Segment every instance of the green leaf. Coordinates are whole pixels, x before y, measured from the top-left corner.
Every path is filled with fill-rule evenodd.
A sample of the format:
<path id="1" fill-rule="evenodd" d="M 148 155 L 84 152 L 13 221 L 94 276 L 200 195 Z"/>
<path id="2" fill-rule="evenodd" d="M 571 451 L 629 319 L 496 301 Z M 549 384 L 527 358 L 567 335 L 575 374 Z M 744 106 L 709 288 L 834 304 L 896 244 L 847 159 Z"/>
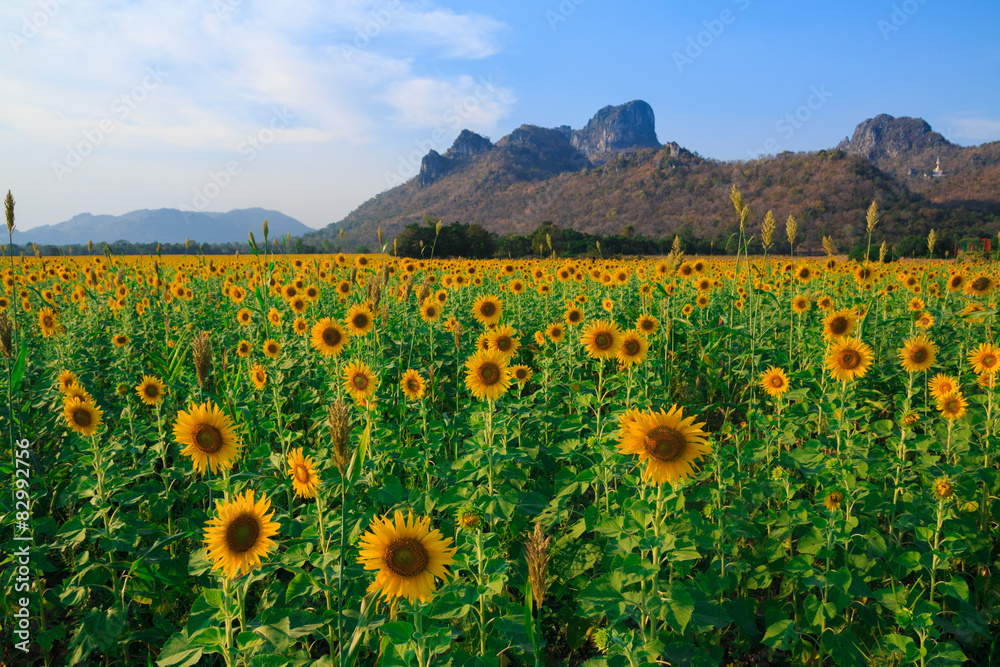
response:
<path id="1" fill-rule="evenodd" d="M 403 621 L 394 621 L 384 623 L 381 627 L 381 632 L 394 644 L 405 644 L 410 642 L 415 631 L 414 627 L 411 623 Z"/>
<path id="2" fill-rule="evenodd" d="M 27 347 L 27 339 L 22 336 L 21 344 L 19 352 L 12 371 L 11 380 L 12 383 L 11 396 L 17 393 L 20 387 L 26 369 Z"/>
<path id="3" fill-rule="evenodd" d="M 353 485 L 357 480 L 363 467 L 370 438 L 370 430 L 371 426 L 370 422 L 365 428 L 358 446 L 353 455 L 347 471 L 346 477 L 349 483 Z"/>
<path id="4" fill-rule="evenodd" d="M 679 634 L 683 634 L 694 613 L 695 603 L 694 598 L 688 590 L 676 584 L 669 593 L 669 597 L 665 604 L 667 620 L 671 628 Z"/>
<path id="5" fill-rule="evenodd" d="M 174 635 L 164 646 L 157 661 L 158 667 L 190 667 L 201 662 L 203 652 L 200 647 L 190 647 L 187 632 L 182 632 Z"/>
<path id="6" fill-rule="evenodd" d="M 761 642 L 771 648 L 777 650 L 783 650 L 790 647 L 795 635 L 794 626 L 794 621 L 790 619 L 784 619 L 771 624 L 768 628 Z"/>

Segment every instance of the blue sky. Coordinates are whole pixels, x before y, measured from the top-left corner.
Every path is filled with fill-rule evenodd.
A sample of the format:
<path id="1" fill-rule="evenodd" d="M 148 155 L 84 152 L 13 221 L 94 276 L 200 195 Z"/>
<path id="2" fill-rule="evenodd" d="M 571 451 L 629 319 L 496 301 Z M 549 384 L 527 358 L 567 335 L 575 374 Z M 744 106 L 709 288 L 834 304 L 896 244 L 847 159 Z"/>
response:
<path id="1" fill-rule="evenodd" d="M 967 146 L 1000 138 L 1000 9 L 994 1 L 897 0 L 795 1 L 736 0 L 633 2 L 598 0 L 477 1 L 421 0 L 132 0 L 5 0 L 0 7 L 0 147 L 0 189 L 14 191 L 20 229 L 61 222 L 79 213 L 118 214 L 141 208 L 224 210 L 257 206 L 279 210 L 317 228 L 338 220 L 367 199 L 417 172 L 420 157 L 432 147 L 442 153 L 465 126 L 496 140 L 523 123 L 581 128 L 600 107 L 642 98 L 653 106 L 660 142 L 674 141 L 707 157 L 730 160 L 789 150 L 814 150 L 835 145 L 861 121 L 879 113 L 922 117 L 948 139 Z"/>

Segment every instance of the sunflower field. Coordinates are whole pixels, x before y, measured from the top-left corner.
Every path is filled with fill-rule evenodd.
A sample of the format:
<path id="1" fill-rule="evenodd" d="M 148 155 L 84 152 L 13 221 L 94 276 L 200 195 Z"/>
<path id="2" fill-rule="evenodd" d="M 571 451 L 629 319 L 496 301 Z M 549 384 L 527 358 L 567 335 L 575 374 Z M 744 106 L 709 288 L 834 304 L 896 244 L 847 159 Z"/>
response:
<path id="1" fill-rule="evenodd" d="M 4 529 L 1 663 L 8 665 L 309 666 L 372 665 L 1000 665 L 1000 500 L 995 267 L 982 261 L 857 264 L 833 257 L 686 258 L 678 245 L 669 257 L 644 259 L 435 260 L 376 255 L 294 256 L 269 246 L 265 241 L 244 257 L 21 257 L 0 267 L 0 349 L 4 358 L 0 511 Z M 775 222 L 768 215 L 762 232 L 770 246 Z M 747 210 L 733 193 L 743 229 Z"/>

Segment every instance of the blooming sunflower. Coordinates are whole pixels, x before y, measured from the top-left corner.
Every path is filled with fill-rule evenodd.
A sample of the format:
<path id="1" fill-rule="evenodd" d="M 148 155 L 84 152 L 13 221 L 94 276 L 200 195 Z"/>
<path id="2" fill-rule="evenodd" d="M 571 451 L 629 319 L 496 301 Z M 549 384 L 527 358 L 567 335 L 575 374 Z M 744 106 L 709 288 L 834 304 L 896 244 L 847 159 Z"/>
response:
<path id="1" fill-rule="evenodd" d="M 968 403 L 960 391 L 956 391 L 942 396 L 937 401 L 937 407 L 941 414 L 946 420 L 953 421 L 959 419 L 965 415 Z"/>
<path id="2" fill-rule="evenodd" d="M 243 357 L 248 357 L 251 351 L 251 347 L 249 342 L 245 340 L 241 340 L 237 347 L 236 351 L 238 356 Z"/>
<path id="3" fill-rule="evenodd" d="M 209 559 L 213 561 L 213 569 L 223 570 L 228 579 L 242 573 L 248 573 L 261 562 L 263 557 L 276 548 L 276 544 L 272 539 L 278 532 L 279 524 L 271 520 L 274 513 L 270 508 L 270 500 L 263 496 L 255 500 L 253 489 L 236 496 L 232 502 L 216 501 L 216 516 L 210 519 L 206 528 L 204 541 Z"/>
<path id="4" fill-rule="evenodd" d="M 792 311 L 797 314 L 802 314 L 808 311 L 811 305 L 811 303 L 808 297 L 803 295 L 796 295 L 792 301 Z"/>
<path id="5" fill-rule="evenodd" d="M 112 337 L 112 341 L 115 346 L 120 348 L 124 347 L 128 344 L 129 340 L 129 336 L 122 334 L 117 334 Z"/>
<path id="6" fill-rule="evenodd" d="M 584 311 L 578 307 L 569 302 L 564 314 L 564 319 L 568 326 L 574 326 L 581 323 L 584 318 Z"/>
<path id="7" fill-rule="evenodd" d="M 769 396 L 777 398 L 790 390 L 788 378 L 785 372 L 782 368 L 771 366 L 760 375 L 759 385 Z"/>
<path id="8" fill-rule="evenodd" d="M 921 328 L 927 329 L 934 324 L 934 317 L 930 313 L 924 312 L 916 314 L 915 325 Z"/>
<path id="9" fill-rule="evenodd" d="M 360 539 L 360 552 L 358 562 L 364 565 L 364 569 L 377 571 L 374 582 L 368 587 L 368 592 L 379 592 L 388 602 L 400 597 L 406 597 L 411 603 L 415 598 L 426 602 L 436 590 L 435 577 L 444 580 L 451 574 L 447 568 L 453 561 L 456 549 L 450 546 L 451 540 L 430 527 L 430 517 L 416 518 L 411 511 L 407 518 L 401 511 L 396 511 L 393 522 L 386 516 L 374 518 L 368 530 Z"/>
<path id="10" fill-rule="evenodd" d="M 992 291 L 995 286 L 995 282 L 988 275 L 981 275 L 966 284 L 964 291 L 966 295 L 973 296 L 982 296 Z"/>
<path id="11" fill-rule="evenodd" d="M 832 313 L 825 318 L 823 324 L 823 336 L 829 340 L 849 336 L 856 326 L 856 318 L 854 312 L 848 309 L 844 309 Z"/>
<path id="12" fill-rule="evenodd" d="M 928 387 L 932 396 L 935 400 L 939 400 L 943 396 L 959 390 L 959 383 L 955 377 L 938 373 L 928 383 Z"/>
<path id="13" fill-rule="evenodd" d="M 659 321 L 655 316 L 643 313 L 638 318 L 636 321 L 636 328 L 645 335 L 649 336 L 655 333 L 659 327 Z"/>
<path id="14" fill-rule="evenodd" d="M 267 371 L 261 364 L 254 364 L 251 368 L 249 373 L 251 381 L 257 390 L 261 389 L 266 385 L 267 379 Z"/>
<path id="15" fill-rule="evenodd" d="M 78 396 L 66 397 L 63 413 L 70 427 L 82 436 L 90 436 L 96 432 L 102 421 L 102 410 L 96 407 L 92 401 L 86 400 Z"/>
<path id="16" fill-rule="evenodd" d="M 60 392 L 66 394 L 70 387 L 78 384 L 78 379 L 76 375 L 73 371 L 67 369 L 62 371 L 58 377 L 57 380 Z"/>
<path id="17" fill-rule="evenodd" d="M 478 352 L 467 360 L 465 384 L 478 399 L 494 401 L 509 389 L 510 382 L 510 375 L 509 370 L 503 357 L 498 351 L 490 349 Z"/>
<path id="18" fill-rule="evenodd" d="M 488 334 L 488 338 L 490 349 L 494 349 L 501 354 L 505 362 L 509 361 L 517 351 L 520 343 L 520 339 L 514 336 L 515 330 L 508 325 L 504 325 L 497 328 Z"/>
<path id="19" fill-rule="evenodd" d="M 968 355 L 968 360 L 975 373 L 980 374 L 986 373 L 991 374 L 997 373 L 1000 368 L 1000 348 L 988 343 L 982 343 Z"/>
<path id="20" fill-rule="evenodd" d="M 411 400 L 419 400 L 424 396 L 425 385 L 423 379 L 418 371 L 414 369 L 408 369 L 403 375 L 400 382 L 400 386 L 402 391 L 407 398 Z"/>
<path id="21" fill-rule="evenodd" d="M 513 366 L 510 370 L 513 379 L 520 384 L 524 385 L 530 380 L 533 375 L 533 370 L 525 365 L 521 364 Z"/>
<path id="22" fill-rule="evenodd" d="M 642 362 L 646 359 L 649 346 L 648 341 L 644 335 L 637 330 L 633 329 L 626 332 L 622 335 L 621 343 L 617 355 L 617 359 L 622 366 L 629 367 Z"/>
<path id="23" fill-rule="evenodd" d="M 240 325 L 247 326 L 252 323 L 252 317 L 250 311 L 246 308 L 241 308 L 237 314 L 237 320 Z"/>
<path id="24" fill-rule="evenodd" d="M 235 435 L 231 420 L 215 404 L 205 403 L 196 405 L 192 403 L 187 410 L 179 412 L 173 429 L 175 440 L 186 447 L 180 452 L 190 457 L 196 469 L 204 473 L 206 466 L 210 467 L 212 473 L 230 468 L 238 455 L 241 446 Z"/>
<path id="25" fill-rule="evenodd" d="M 647 460 L 648 464 L 643 474 L 643 478 L 658 484 L 670 481 L 672 485 L 694 473 L 693 462 L 711 452 L 702 423 L 694 423 L 695 417 L 683 418 L 682 409 L 675 405 L 668 411 L 635 414 L 628 422 L 616 448 L 622 453 L 639 455 L 639 461 Z"/>
<path id="26" fill-rule="evenodd" d="M 834 512 L 840 509 L 841 504 L 844 499 L 844 494 L 838 490 L 834 490 L 827 494 L 824 500 L 824 504 L 827 510 L 831 512 Z"/>
<path id="27" fill-rule="evenodd" d="M 897 353 L 904 369 L 909 372 L 927 371 L 936 361 L 936 355 L 939 347 L 924 335 L 909 339 Z"/>
<path id="28" fill-rule="evenodd" d="M 267 339 L 263 345 L 263 352 L 265 356 L 271 359 L 275 359 L 279 356 L 281 348 L 281 344 L 272 339 Z"/>
<path id="29" fill-rule="evenodd" d="M 311 328 L 311 344 L 321 355 L 336 357 L 340 355 L 350 338 L 348 333 L 340 327 L 339 323 L 330 317 L 321 319 Z"/>
<path id="30" fill-rule="evenodd" d="M 480 322 L 483 326 L 490 326 L 498 323 L 502 316 L 502 302 L 498 297 L 491 295 L 484 295 L 476 300 L 472 307 L 472 313 L 475 319 Z"/>
<path id="31" fill-rule="evenodd" d="M 305 335 L 309 331 L 309 327 L 307 322 L 304 318 L 300 317 L 294 320 L 293 325 L 293 329 L 297 335 Z"/>
<path id="32" fill-rule="evenodd" d="M 304 456 L 302 448 L 295 448 L 289 452 L 287 459 L 289 475 L 292 480 L 293 489 L 300 498 L 312 498 L 316 496 L 316 492 L 320 484 L 320 480 L 315 469 L 315 463 L 312 457 Z"/>
<path id="33" fill-rule="evenodd" d="M 364 336 L 374 328 L 374 316 L 367 302 L 353 305 L 349 310 L 346 317 L 346 325 L 350 334 L 357 337 Z"/>
<path id="34" fill-rule="evenodd" d="M 143 403 L 147 405 L 156 405 L 162 402 L 165 391 L 165 385 L 160 379 L 154 376 L 144 375 L 139 385 L 135 388 Z"/>
<path id="35" fill-rule="evenodd" d="M 59 331 L 59 315 L 51 308 L 46 307 L 40 310 L 38 314 L 38 325 L 44 338 L 48 338 L 56 335 Z"/>
<path id="36" fill-rule="evenodd" d="M 560 323 L 556 322 L 549 325 L 546 330 L 545 334 L 552 342 L 557 343 L 562 341 L 565 337 L 565 328 Z"/>
<path id="37" fill-rule="evenodd" d="M 843 381 L 852 380 L 856 377 L 864 377 L 873 359 L 873 351 L 868 345 L 854 338 L 843 338 L 834 341 L 828 350 L 825 365 L 835 379 Z"/>
<path id="38" fill-rule="evenodd" d="M 622 341 L 622 333 L 617 324 L 603 320 L 594 320 L 585 327 L 581 335 L 581 342 L 590 357 L 598 359 L 616 358 Z"/>
<path id="39" fill-rule="evenodd" d="M 428 297 L 421 306 L 420 311 L 420 315 L 423 320 L 428 323 L 431 323 L 439 319 L 441 315 L 440 304 L 432 297 Z"/>
<path id="40" fill-rule="evenodd" d="M 344 383 L 345 389 L 359 402 L 366 400 L 375 393 L 378 385 L 378 379 L 373 373 L 369 366 L 364 361 L 353 361 L 346 365 L 343 371 Z"/>

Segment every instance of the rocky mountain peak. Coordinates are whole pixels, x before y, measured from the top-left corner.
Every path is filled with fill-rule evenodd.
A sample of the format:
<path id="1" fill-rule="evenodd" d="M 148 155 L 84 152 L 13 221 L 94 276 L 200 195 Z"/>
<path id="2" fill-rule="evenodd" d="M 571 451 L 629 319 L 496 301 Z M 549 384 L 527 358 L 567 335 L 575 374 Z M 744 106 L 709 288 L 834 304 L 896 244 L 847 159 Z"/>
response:
<path id="1" fill-rule="evenodd" d="M 934 132 L 929 124 L 921 118 L 903 117 L 896 118 L 885 113 L 857 124 L 852 137 L 844 139 L 837 147 L 848 153 L 878 162 L 883 159 L 892 159 L 954 147 L 941 134 Z"/>
<path id="2" fill-rule="evenodd" d="M 488 139 L 478 134 L 467 129 L 463 129 L 445 155 L 449 157 L 456 156 L 462 156 L 466 157 L 481 154 L 490 150 L 493 146 L 492 142 Z"/>
<path id="3" fill-rule="evenodd" d="M 573 146 L 581 151 L 589 158 L 626 149 L 659 148 L 660 144 L 656 138 L 654 113 L 649 104 L 639 99 L 619 106 L 607 106 L 598 111 L 582 130 L 571 131 L 569 138 Z M 557 128 L 564 133 L 568 128 Z"/>

